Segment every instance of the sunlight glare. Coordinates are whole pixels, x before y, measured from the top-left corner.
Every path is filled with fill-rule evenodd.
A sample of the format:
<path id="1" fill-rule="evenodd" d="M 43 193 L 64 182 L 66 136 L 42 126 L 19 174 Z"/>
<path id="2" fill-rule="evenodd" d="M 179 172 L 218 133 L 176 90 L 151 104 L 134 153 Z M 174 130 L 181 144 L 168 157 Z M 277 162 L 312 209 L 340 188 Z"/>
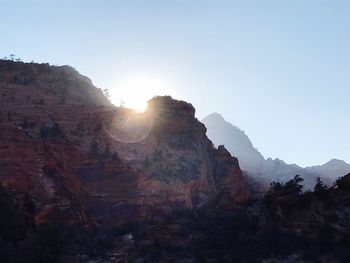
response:
<path id="1" fill-rule="evenodd" d="M 111 92 L 111 100 L 114 105 L 119 106 L 123 106 L 134 110 L 141 113 L 147 109 L 147 101 L 153 97 L 159 95 L 164 95 L 168 92 L 168 88 L 166 84 L 158 76 L 148 75 L 130 75 L 119 82 Z"/>

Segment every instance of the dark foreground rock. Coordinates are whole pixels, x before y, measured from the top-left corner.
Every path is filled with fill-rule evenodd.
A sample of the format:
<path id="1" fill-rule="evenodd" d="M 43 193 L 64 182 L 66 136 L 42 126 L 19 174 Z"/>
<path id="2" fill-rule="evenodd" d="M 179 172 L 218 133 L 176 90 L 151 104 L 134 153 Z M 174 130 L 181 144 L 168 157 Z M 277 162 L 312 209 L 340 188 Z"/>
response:
<path id="1" fill-rule="evenodd" d="M 350 235 L 349 221 L 350 217 L 350 174 L 338 181 L 336 185 L 329 189 L 320 186 L 313 192 L 300 193 L 300 180 L 292 180 L 284 185 L 274 185 L 264 198 L 238 204 L 234 202 L 228 193 L 222 193 L 197 209 L 181 209 L 163 216 L 157 216 L 136 222 L 130 221 L 107 230 L 97 226 L 86 228 L 78 224 L 67 226 L 62 219 L 60 213 L 54 214 L 43 224 L 36 226 L 34 222 L 33 204 L 26 194 L 20 197 L 1 188 L 0 210 L 3 216 L 0 222 L 0 231 L 2 235 L 0 253 L 2 262 L 205 262 L 347 262 L 349 257 Z"/>

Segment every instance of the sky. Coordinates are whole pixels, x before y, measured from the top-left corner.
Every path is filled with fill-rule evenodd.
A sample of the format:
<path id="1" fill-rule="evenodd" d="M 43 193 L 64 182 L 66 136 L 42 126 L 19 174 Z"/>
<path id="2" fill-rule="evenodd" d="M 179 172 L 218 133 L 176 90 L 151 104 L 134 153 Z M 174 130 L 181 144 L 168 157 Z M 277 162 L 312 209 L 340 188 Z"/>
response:
<path id="1" fill-rule="evenodd" d="M 195 105 L 197 118 L 201 119 L 212 112 L 218 112 L 228 121 L 243 129 L 264 157 L 278 158 L 303 166 L 322 164 L 333 158 L 342 159 L 350 163 L 350 0 L 232 0 L 228 1 L 164 0 L 125 1 L 111 0 L 0 0 L 0 57 L 14 54 L 25 61 L 46 62 L 55 65 L 70 65 L 89 77 L 97 87 L 109 89 L 113 101 L 118 105 L 121 99 L 129 106 L 141 109 L 146 101 L 156 95 L 170 95 L 177 99 L 185 100 Z"/>

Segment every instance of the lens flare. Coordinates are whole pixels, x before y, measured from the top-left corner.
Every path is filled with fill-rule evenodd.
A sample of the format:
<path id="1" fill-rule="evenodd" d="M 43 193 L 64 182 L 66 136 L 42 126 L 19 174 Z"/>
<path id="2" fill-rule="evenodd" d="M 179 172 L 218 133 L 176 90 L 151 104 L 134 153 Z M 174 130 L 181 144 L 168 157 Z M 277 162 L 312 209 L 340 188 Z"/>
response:
<path id="1" fill-rule="evenodd" d="M 103 127 L 106 133 L 112 138 L 116 141 L 123 143 L 137 143 L 142 141 L 146 139 L 150 133 L 152 129 L 153 125 L 153 119 L 148 112 L 143 113 L 139 113 L 135 111 L 128 109 L 119 109 L 111 118 L 110 120 L 104 122 Z"/>

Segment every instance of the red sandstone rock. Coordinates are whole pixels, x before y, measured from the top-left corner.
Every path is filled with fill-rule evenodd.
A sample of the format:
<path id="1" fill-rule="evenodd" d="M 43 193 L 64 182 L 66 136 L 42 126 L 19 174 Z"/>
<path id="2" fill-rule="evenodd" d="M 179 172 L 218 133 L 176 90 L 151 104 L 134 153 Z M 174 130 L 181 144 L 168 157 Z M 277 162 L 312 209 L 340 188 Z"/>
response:
<path id="1" fill-rule="evenodd" d="M 195 110 L 191 104 L 168 97 L 157 97 L 149 101 L 149 110 L 143 114 L 137 114 L 130 110 L 114 107 L 105 99 L 100 90 L 95 88 L 87 78 L 80 75 L 70 67 L 53 67 L 46 64 L 29 64 L 0 61 L 0 180 L 8 187 L 20 191 L 28 192 L 34 199 L 38 208 L 37 223 L 42 223 L 54 207 L 66 212 L 68 220 L 89 220 L 84 216 L 86 212 L 100 222 L 111 223 L 117 219 L 140 218 L 160 213 L 167 213 L 179 208 L 193 208 L 205 202 L 211 197 L 226 192 L 234 201 L 242 201 L 248 199 L 237 159 L 231 156 L 222 145 L 216 150 L 206 135 L 206 127 L 195 118 Z"/>

